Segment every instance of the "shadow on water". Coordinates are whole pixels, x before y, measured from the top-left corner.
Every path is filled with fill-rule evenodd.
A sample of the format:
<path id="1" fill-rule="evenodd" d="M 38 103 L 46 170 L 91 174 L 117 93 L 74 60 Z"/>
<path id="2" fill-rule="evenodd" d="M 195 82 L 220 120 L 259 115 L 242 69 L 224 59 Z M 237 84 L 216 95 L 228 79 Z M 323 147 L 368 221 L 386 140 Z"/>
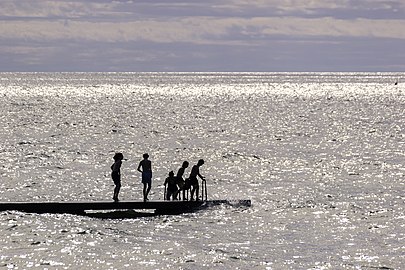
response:
<path id="1" fill-rule="evenodd" d="M 178 215 L 186 213 L 194 213 L 215 206 L 220 205 L 224 205 L 229 206 L 235 208 L 248 208 L 252 205 L 250 200 L 216 200 L 214 201 L 210 201 L 206 202 L 200 206 L 195 208 L 191 208 L 187 210 L 182 209 L 178 209 L 178 211 L 165 211 L 161 212 L 156 210 L 152 212 L 140 211 L 136 211 L 132 209 L 128 210 L 119 210 L 104 212 L 86 212 L 82 215 L 93 218 L 108 219 L 133 219 L 147 217 L 154 217 L 168 215 Z"/>
<path id="2" fill-rule="evenodd" d="M 134 219 L 146 217 L 151 217 L 160 216 L 161 214 L 153 212 L 144 212 L 132 210 L 128 210 L 124 211 L 118 211 L 98 212 L 91 212 L 83 214 L 85 216 L 93 218 L 106 219 Z"/>

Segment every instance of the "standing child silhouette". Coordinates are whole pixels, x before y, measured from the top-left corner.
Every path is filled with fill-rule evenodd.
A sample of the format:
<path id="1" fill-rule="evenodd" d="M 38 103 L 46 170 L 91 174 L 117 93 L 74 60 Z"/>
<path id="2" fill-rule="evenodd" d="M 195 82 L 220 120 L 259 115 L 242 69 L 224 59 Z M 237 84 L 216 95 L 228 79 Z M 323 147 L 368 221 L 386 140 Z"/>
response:
<path id="1" fill-rule="evenodd" d="M 146 152 L 143 156 L 144 159 L 140 162 L 138 167 L 137 170 L 142 173 L 143 193 L 143 198 L 144 202 L 148 201 L 148 195 L 151 189 L 152 177 L 152 165 L 150 160 L 148 160 L 149 156 Z"/>
<path id="2" fill-rule="evenodd" d="M 204 181 L 205 181 L 205 179 L 200 173 L 199 168 L 204 164 L 204 160 L 202 159 L 200 159 L 197 164 L 193 166 L 189 177 L 190 183 L 192 187 L 191 194 L 191 200 L 193 200 L 194 194 L 195 192 L 196 194 L 196 199 L 198 202 L 199 198 L 199 185 L 198 181 L 197 176 Z"/>
<path id="3" fill-rule="evenodd" d="M 113 181 L 115 185 L 113 199 L 116 203 L 117 202 L 119 201 L 118 196 L 120 191 L 121 185 L 121 174 L 120 170 L 122 163 L 123 158 L 124 158 L 122 153 L 116 153 L 113 158 L 114 160 L 114 162 L 112 166 L 111 167 L 112 173 L 111 171 L 111 176 Z"/>
<path id="4" fill-rule="evenodd" d="M 175 197 L 176 199 L 180 191 L 183 191 L 183 200 L 185 200 L 185 196 L 186 188 L 185 181 L 183 178 L 184 173 L 186 168 L 188 168 L 189 164 L 189 162 L 188 161 L 184 161 L 181 168 L 178 171 L 176 177 L 176 183 L 179 188 L 175 195 Z"/>

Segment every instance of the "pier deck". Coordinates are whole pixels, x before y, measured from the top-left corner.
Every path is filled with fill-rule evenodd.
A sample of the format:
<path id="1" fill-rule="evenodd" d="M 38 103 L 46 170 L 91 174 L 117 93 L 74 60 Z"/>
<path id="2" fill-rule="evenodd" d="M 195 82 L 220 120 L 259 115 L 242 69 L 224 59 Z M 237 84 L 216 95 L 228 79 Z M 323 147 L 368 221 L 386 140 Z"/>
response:
<path id="1" fill-rule="evenodd" d="M 149 201 L 145 202 L 141 201 L 128 201 L 110 202 L 102 201 L 80 202 L 0 202 L 0 211 L 19 211 L 33 213 L 58 213 L 81 214 L 85 214 L 86 211 L 107 210 L 131 209 L 136 210 L 141 210 L 150 209 L 155 210 L 155 214 L 172 214 L 188 212 L 212 205 L 226 204 L 244 206 L 250 206 L 250 200 L 214 200 L 210 201 Z"/>

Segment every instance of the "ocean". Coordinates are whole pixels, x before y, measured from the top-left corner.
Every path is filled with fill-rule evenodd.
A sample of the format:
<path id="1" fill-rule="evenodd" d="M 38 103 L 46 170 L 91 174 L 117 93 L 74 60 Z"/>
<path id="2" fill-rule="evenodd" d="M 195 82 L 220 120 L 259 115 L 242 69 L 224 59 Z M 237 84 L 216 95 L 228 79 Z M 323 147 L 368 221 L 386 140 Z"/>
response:
<path id="1" fill-rule="evenodd" d="M 153 171 L 151 200 L 163 200 L 164 181 L 170 170 L 177 171 L 185 159 L 193 165 L 200 159 L 206 160 L 200 171 L 207 181 L 209 199 L 251 199 L 251 207 L 236 205 L 213 206 L 197 212 L 174 215 L 120 219 L 105 219 L 65 214 L 34 214 L 12 211 L 0 212 L 0 269 L 311 269 L 405 269 L 405 73 L 0 73 L 0 202 L 87 201 L 112 201 L 114 186 L 110 176 L 110 169 L 115 151 L 123 153 L 121 200 L 142 200 L 141 175 L 136 169 L 144 153 L 149 153 Z"/>

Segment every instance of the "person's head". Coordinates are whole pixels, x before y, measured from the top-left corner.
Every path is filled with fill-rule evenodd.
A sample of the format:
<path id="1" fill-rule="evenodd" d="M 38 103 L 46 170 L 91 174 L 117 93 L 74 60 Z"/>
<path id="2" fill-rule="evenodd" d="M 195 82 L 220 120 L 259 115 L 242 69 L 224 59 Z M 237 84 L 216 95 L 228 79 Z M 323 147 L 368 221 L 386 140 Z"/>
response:
<path id="1" fill-rule="evenodd" d="M 172 171 L 169 172 L 169 177 L 174 177 L 174 172 Z"/>
<path id="2" fill-rule="evenodd" d="M 113 158 L 115 161 L 119 160 L 123 160 L 123 158 L 124 158 L 122 153 L 116 153 Z"/>
<path id="3" fill-rule="evenodd" d="M 198 166 L 202 166 L 204 164 L 204 160 L 202 159 L 200 159 L 197 164 Z"/>
<path id="4" fill-rule="evenodd" d="M 183 168 L 187 168 L 189 166 L 189 162 L 188 161 L 184 161 L 182 165 Z"/>
<path id="5" fill-rule="evenodd" d="M 149 156 L 146 152 L 144 155 L 143 153 L 143 158 L 146 159 L 150 158 L 149 157 Z"/>

